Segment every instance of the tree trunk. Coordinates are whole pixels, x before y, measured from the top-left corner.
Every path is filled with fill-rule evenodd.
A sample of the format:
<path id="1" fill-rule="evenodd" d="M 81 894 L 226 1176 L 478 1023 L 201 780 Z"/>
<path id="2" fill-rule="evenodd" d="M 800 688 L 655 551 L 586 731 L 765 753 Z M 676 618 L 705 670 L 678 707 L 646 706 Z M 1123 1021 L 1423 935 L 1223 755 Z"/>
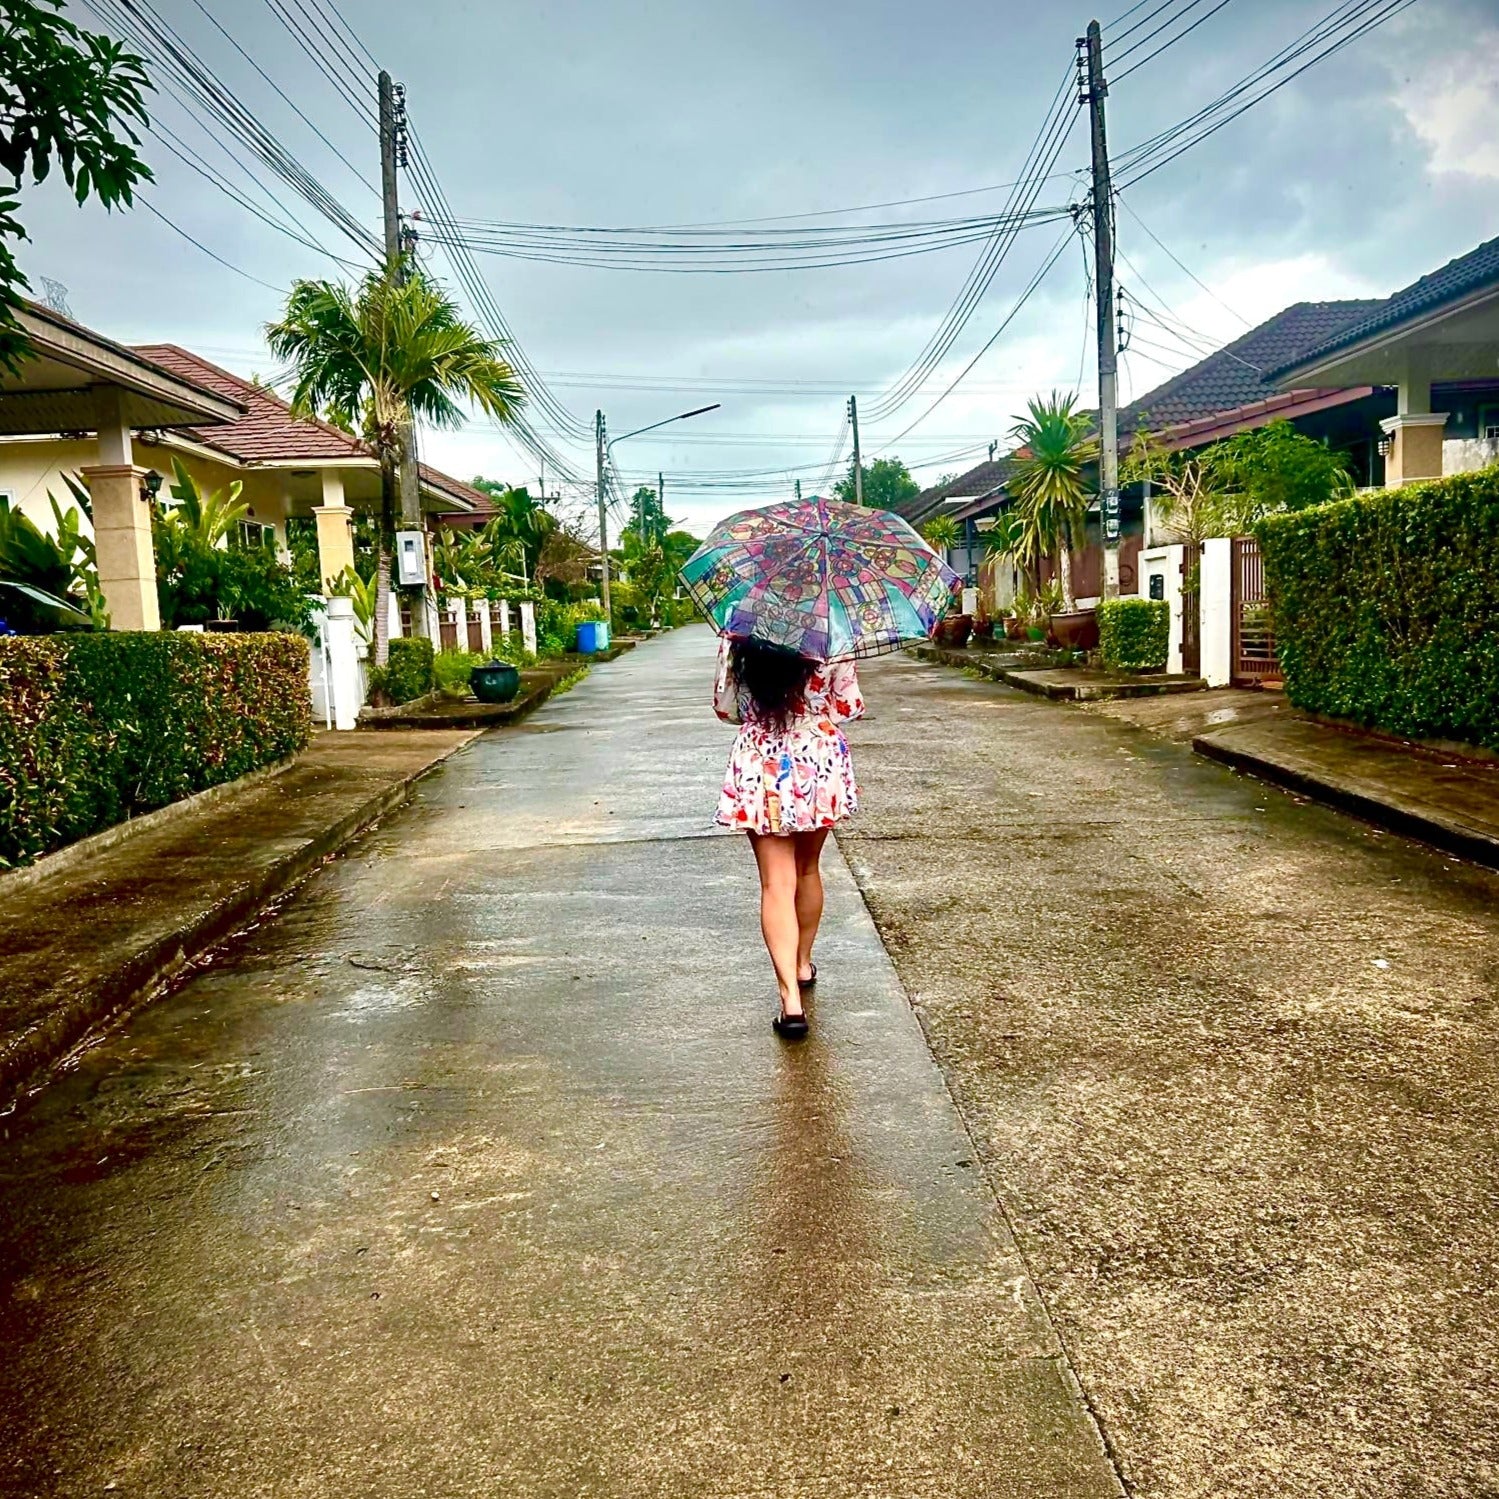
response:
<path id="1" fill-rule="evenodd" d="M 1075 600 L 1073 592 L 1070 548 L 1064 540 L 1059 550 L 1059 573 L 1063 602 L 1063 612 L 1073 612 L 1075 608 Z"/>

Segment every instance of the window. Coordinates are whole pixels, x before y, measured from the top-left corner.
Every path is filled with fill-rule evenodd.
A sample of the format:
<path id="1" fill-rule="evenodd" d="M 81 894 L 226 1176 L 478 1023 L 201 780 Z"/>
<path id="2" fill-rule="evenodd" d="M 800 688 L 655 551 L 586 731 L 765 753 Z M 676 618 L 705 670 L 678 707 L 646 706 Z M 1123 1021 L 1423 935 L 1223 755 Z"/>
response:
<path id="1" fill-rule="evenodd" d="M 1492 440 L 1499 440 L 1499 405 L 1480 405 L 1478 412 L 1477 437 Z"/>
<path id="2" fill-rule="evenodd" d="M 237 543 L 240 548 L 248 550 L 257 547 L 274 547 L 274 531 L 272 526 L 249 520 L 240 520 L 237 524 Z"/>

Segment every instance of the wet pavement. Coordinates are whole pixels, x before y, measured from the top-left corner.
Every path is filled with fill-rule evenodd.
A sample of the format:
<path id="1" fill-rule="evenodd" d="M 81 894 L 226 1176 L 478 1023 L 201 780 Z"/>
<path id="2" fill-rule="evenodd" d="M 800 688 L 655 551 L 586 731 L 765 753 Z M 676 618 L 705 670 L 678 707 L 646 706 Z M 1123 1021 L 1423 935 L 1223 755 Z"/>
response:
<path id="1" fill-rule="evenodd" d="M 1173 738 L 1178 715 L 1264 713 L 1266 695 L 1209 695 L 1084 710 L 894 657 L 861 673 L 879 716 L 850 730 L 864 807 L 841 840 L 882 931 L 1131 1493 L 1155 1499 L 1486 1499 L 1499 1495 L 1499 1008 L 1499 877 L 1207 762 Z"/>
<path id="2" fill-rule="evenodd" d="M 0 1492 L 51 1496 L 520 1495 L 1096 1496 L 1119 1492 L 1045 1314 L 849 872 L 833 847 L 813 1040 L 788 1050 L 769 1031 L 774 991 L 757 931 L 752 863 L 740 839 L 706 833 L 728 735 L 707 708 L 713 641 L 702 629 L 676 632 L 603 669 L 521 727 L 480 739 L 228 954 L 98 1046 L 3 1128 L 0 1187 Z"/>

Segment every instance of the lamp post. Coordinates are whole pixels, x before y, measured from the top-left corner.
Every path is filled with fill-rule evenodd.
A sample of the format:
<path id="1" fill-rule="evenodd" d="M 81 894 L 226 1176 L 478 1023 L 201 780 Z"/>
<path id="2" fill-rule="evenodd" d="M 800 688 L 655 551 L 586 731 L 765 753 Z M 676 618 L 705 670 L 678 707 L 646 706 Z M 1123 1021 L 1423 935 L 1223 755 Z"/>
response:
<path id="1" fill-rule="evenodd" d="M 612 622 L 607 524 L 606 472 L 613 446 L 620 442 L 675 422 L 688 419 L 720 408 L 721 403 L 715 403 L 682 413 L 625 433 L 606 442 L 604 413 L 597 410 L 595 423 L 596 441 L 597 498 L 602 574 L 601 599 L 606 618 Z"/>

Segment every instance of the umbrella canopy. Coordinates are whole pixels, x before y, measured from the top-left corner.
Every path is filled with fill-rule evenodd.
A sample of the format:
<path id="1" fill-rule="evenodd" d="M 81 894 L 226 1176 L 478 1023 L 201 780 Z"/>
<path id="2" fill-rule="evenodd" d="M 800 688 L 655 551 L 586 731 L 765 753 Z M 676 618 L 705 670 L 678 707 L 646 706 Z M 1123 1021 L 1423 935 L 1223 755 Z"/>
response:
<path id="1" fill-rule="evenodd" d="M 813 497 L 738 513 L 719 525 L 683 568 L 681 576 L 692 597 L 722 635 L 755 638 L 793 649 L 806 656 L 826 662 L 880 654 L 931 635 L 959 578 L 904 520 L 889 512 Z"/>

